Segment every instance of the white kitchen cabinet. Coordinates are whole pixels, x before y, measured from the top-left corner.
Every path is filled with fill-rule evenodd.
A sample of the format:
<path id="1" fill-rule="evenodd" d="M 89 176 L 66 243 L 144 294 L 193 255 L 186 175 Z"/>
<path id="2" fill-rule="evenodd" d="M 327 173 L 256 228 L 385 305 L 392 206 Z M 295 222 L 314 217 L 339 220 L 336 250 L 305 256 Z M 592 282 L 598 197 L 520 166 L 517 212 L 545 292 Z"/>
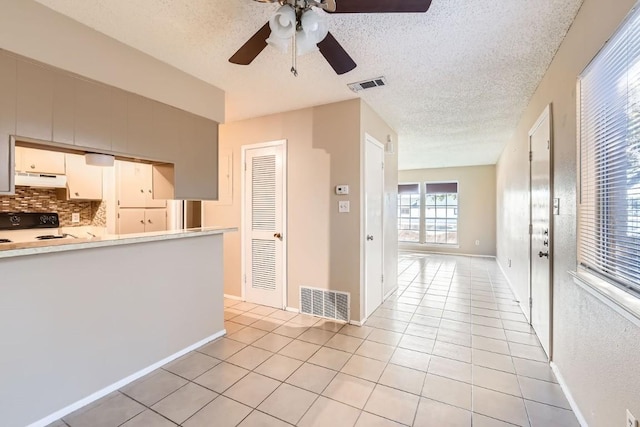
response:
<path id="1" fill-rule="evenodd" d="M 118 206 L 122 208 L 162 208 L 166 207 L 166 200 L 158 200 L 154 199 L 153 166 L 149 164 L 121 161 L 116 162 L 116 175 L 118 190 Z"/>
<path id="2" fill-rule="evenodd" d="M 122 208 L 118 210 L 117 231 L 118 234 L 125 234 L 151 232 L 162 231 L 166 230 L 167 216 L 166 209 L 151 209 L 129 208 Z"/>
<path id="3" fill-rule="evenodd" d="M 13 194 L 14 189 L 12 185 L 14 173 L 14 161 L 11 155 L 11 147 L 10 136 L 16 134 L 16 78 L 17 66 L 15 58 L 9 55 L 4 52 L 0 52 L 0 194 Z"/>
<path id="4" fill-rule="evenodd" d="M 68 195 L 68 200 L 102 200 L 103 178 L 103 171 L 102 167 L 87 165 L 84 156 L 73 154 L 65 154 Z"/>
<path id="5" fill-rule="evenodd" d="M 17 159 L 20 159 L 20 163 L 16 163 L 16 170 L 23 172 L 41 173 L 50 174 L 57 174 L 61 175 L 65 174 L 65 157 L 64 153 L 60 152 L 22 147 L 16 147 L 16 152 L 18 152 Z"/>

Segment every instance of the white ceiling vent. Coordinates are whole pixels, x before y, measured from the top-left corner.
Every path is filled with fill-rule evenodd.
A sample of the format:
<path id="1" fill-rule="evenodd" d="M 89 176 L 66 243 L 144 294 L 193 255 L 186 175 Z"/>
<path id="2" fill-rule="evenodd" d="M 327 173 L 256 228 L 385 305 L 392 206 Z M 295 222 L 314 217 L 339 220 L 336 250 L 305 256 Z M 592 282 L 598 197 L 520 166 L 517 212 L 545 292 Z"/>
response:
<path id="1" fill-rule="evenodd" d="M 376 78 L 348 84 L 348 86 L 353 92 L 358 92 L 362 90 L 369 89 L 377 87 L 386 86 L 387 82 L 385 77 L 381 76 Z"/>

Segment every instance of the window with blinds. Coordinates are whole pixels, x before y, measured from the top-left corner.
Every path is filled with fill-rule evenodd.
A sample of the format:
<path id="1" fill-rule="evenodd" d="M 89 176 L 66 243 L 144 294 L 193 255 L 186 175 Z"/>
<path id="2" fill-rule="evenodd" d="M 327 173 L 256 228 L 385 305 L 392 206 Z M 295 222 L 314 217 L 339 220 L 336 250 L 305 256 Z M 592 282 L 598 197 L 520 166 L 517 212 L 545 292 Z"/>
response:
<path id="1" fill-rule="evenodd" d="M 398 239 L 402 242 L 420 242 L 420 209 L 421 211 L 420 201 L 421 197 L 419 184 L 400 184 L 398 187 Z"/>
<path id="2" fill-rule="evenodd" d="M 578 227 L 578 261 L 580 268 L 587 270 L 640 297 L 640 13 L 635 11 L 587 68 L 579 78 L 579 163 L 580 181 Z"/>
<path id="3" fill-rule="evenodd" d="M 433 244 L 458 244 L 458 184 L 455 182 L 447 182 L 445 183 L 425 183 L 425 242 Z"/>

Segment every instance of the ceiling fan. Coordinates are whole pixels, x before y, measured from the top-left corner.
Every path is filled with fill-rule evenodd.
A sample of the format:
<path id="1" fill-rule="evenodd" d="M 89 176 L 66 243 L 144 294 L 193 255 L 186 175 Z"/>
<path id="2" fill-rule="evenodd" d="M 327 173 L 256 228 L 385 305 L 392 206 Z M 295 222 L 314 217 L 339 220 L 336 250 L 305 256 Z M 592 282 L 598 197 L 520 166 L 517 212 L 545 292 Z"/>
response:
<path id="1" fill-rule="evenodd" d="M 293 65 L 291 70 L 297 77 L 296 63 L 296 56 L 318 49 L 338 75 L 346 73 L 356 68 L 356 64 L 340 44 L 327 29 L 326 22 L 321 11 L 332 13 L 422 13 L 428 11 L 432 0 L 253 0 L 262 3 L 279 3 L 281 6 L 273 17 L 248 40 L 228 61 L 232 63 L 242 65 L 248 65 L 260 54 L 268 44 L 286 52 L 289 40 L 293 40 Z"/>

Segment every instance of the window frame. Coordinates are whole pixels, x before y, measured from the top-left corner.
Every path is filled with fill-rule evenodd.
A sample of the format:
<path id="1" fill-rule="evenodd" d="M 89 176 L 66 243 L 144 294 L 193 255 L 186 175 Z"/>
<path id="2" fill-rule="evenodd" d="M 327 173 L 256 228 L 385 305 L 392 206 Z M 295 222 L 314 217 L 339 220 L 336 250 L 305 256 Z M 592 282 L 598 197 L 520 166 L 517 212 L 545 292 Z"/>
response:
<path id="1" fill-rule="evenodd" d="M 418 201 L 420 212 L 418 218 L 418 241 L 404 240 L 400 240 L 400 230 L 412 230 L 410 229 L 400 228 L 400 222 L 402 218 L 407 219 L 407 217 L 401 217 L 401 204 L 400 202 L 401 194 L 402 193 L 398 192 L 397 203 L 397 220 L 398 238 L 398 242 L 404 244 L 419 244 L 422 240 L 422 229 L 420 223 L 422 216 L 422 195 L 421 186 L 420 182 L 399 182 L 398 187 L 405 185 L 415 185 L 419 188 L 417 193 L 409 193 L 418 195 Z M 414 218 L 415 217 L 409 216 L 410 225 Z"/>
<path id="2" fill-rule="evenodd" d="M 420 198 L 419 238 L 419 241 L 409 241 L 398 239 L 399 244 L 406 247 L 417 246 L 424 247 L 459 248 L 460 236 L 459 222 L 460 202 L 460 182 L 457 180 L 441 180 L 439 181 L 403 181 L 398 183 L 398 187 L 405 185 L 418 185 Z M 426 203 L 427 193 L 426 189 L 428 184 L 455 184 L 457 189 L 456 195 L 457 201 L 455 223 L 456 221 L 456 243 L 447 243 L 427 242 L 426 235 Z M 398 220 L 397 224 L 398 230 L 398 236 L 400 231 L 400 192 L 398 195 Z M 452 221 L 449 218 L 445 218 L 444 221 Z"/>
<path id="3" fill-rule="evenodd" d="M 596 80 L 589 83 L 592 90 L 601 91 L 609 85 L 619 83 L 623 77 L 628 78 L 635 67 L 640 67 L 640 56 L 636 55 L 633 64 L 625 57 L 624 69 L 615 80 L 603 80 L 609 77 L 616 78 L 615 73 L 607 77 L 607 66 L 616 65 L 610 59 L 618 54 L 615 49 L 629 50 L 629 45 L 633 44 L 636 50 L 640 49 L 640 40 L 636 41 L 640 32 L 640 10 L 632 10 L 614 34 L 579 75 L 576 85 L 577 170 L 578 210 L 576 229 L 576 272 L 570 272 L 574 282 L 620 313 L 640 326 L 640 283 L 628 283 L 623 272 L 617 275 L 616 266 L 622 265 L 620 259 L 609 260 L 608 256 L 612 253 L 616 256 L 615 242 L 620 238 L 621 232 L 628 224 L 629 201 L 634 200 L 627 191 L 624 197 L 627 212 L 624 224 L 616 224 L 617 216 L 614 207 L 622 198 L 614 202 L 610 201 L 608 197 L 612 191 L 609 184 L 620 178 L 617 174 L 607 171 L 598 176 L 594 171 L 610 169 L 610 159 L 624 151 L 625 161 L 630 157 L 629 152 L 612 144 L 616 139 L 602 137 L 597 134 L 589 134 L 589 140 L 585 136 L 585 130 L 597 123 L 607 121 L 607 116 L 626 115 L 629 120 L 628 111 L 630 94 L 628 85 L 623 98 L 627 100 L 622 108 L 618 103 L 608 104 L 603 100 L 596 104 L 595 113 L 588 110 L 586 114 L 592 113 L 586 122 L 582 106 L 585 101 L 583 81 L 588 78 L 590 72 L 595 67 L 604 65 L 602 83 Z M 629 121 L 620 126 L 624 131 L 625 148 L 629 146 Z M 599 245 L 592 255 L 585 251 L 585 242 L 595 242 Z M 628 190 L 635 187 L 628 182 L 622 185 L 618 184 L 614 191 Z M 635 88 L 640 88 L 640 71 L 633 78 Z M 626 35 L 631 33 L 637 36 L 630 42 Z M 588 262 L 598 258 L 607 259 L 603 261 Z M 593 218 L 593 225 L 588 224 L 587 218 Z M 587 156 L 588 153 L 598 157 L 597 159 Z M 584 182 L 585 176 L 589 176 L 588 182 Z M 616 105 L 616 109 L 612 110 L 610 105 Z"/>

